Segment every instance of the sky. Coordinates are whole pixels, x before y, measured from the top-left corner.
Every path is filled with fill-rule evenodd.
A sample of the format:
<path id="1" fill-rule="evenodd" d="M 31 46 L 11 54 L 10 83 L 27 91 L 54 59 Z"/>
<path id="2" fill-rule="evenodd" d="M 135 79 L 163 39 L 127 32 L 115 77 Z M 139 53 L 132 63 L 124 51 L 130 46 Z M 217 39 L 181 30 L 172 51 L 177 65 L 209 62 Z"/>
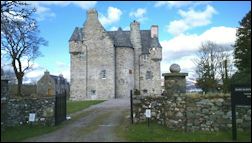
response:
<path id="1" fill-rule="evenodd" d="M 233 45 L 236 39 L 236 30 L 239 26 L 239 22 L 251 9 L 251 1 L 162 1 L 29 1 L 28 3 L 37 8 L 37 12 L 34 16 L 38 22 L 40 32 L 40 36 L 48 41 L 48 46 L 41 46 L 40 50 L 43 56 L 36 59 L 33 65 L 33 69 L 25 74 L 24 83 L 35 82 L 42 77 L 46 69 L 53 75 L 57 75 L 62 74 L 70 82 L 70 58 L 68 41 L 75 27 L 82 27 L 86 19 L 86 11 L 91 8 L 95 8 L 98 12 L 100 21 L 107 31 L 112 31 L 116 30 L 120 27 L 124 30 L 129 30 L 130 23 L 134 20 L 140 21 L 140 30 L 149 30 L 152 25 L 158 25 L 159 29 L 158 37 L 162 47 L 162 52 L 161 73 L 167 73 L 171 64 L 175 63 L 179 64 L 181 68 L 181 72 L 185 72 L 189 73 L 188 79 L 196 79 L 194 61 L 196 53 L 202 42 L 209 41 L 229 46 Z"/>

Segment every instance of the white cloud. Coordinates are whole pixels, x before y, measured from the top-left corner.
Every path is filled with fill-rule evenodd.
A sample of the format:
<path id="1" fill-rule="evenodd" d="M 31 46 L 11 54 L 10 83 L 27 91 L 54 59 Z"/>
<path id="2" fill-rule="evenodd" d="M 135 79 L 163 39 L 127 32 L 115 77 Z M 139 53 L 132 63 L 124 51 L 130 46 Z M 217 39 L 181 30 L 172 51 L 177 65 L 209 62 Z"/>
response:
<path id="1" fill-rule="evenodd" d="M 107 16 L 102 15 L 102 13 L 99 18 L 99 19 L 102 25 L 108 25 L 119 21 L 122 14 L 122 11 L 120 9 L 113 7 L 109 7 L 107 11 Z"/>
<path id="2" fill-rule="evenodd" d="M 139 8 L 135 11 L 130 12 L 129 16 L 132 18 L 136 18 L 136 20 L 141 22 L 147 19 L 147 17 L 145 16 L 147 12 L 147 10 L 143 8 Z"/>
<path id="3" fill-rule="evenodd" d="M 203 4 L 207 4 L 210 2 L 208 1 L 196 1 L 198 2 L 194 1 L 193 2 L 191 1 L 160 1 L 156 2 L 154 6 L 157 7 L 166 6 L 170 8 L 179 8 L 189 6 L 193 6 L 191 7 Z"/>
<path id="4" fill-rule="evenodd" d="M 181 17 L 181 19 L 172 21 L 170 23 L 167 27 L 167 31 L 174 35 L 178 35 L 183 33 L 188 30 L 195 27 L 203 26 L 207 25 L 211 23 L 211 19 L 213 15 L 217 13 L 215 9 L 212 6 L 208 5 L 204 11 L 196 11 L 193 9 L 191 9 L 188 11 L 179 10 L 179 14 Z"/>
<path id="5" fill-rule="evenodd" d="M 118 29 L 118 27 L 112 26 L 110 29 L 110 31 L 117 31 Z"/>
<path id="6" fill-rule="evenodd" d="M 171 8 L 174 7 L 178 8 L 184 6 L 190 5 L 192 2 L 190 1 L 159 1 L 157 2 L 156 2 L 154 6 L 156 7 L 165 6 L 165 5 Z"/>
<path id="7" fill-rule="evenodd" d="M 94 1 L 28 1 L 26 2 L 36 6 L 47 5 L 51 5 L 66 6 L 72 4 L 77 6 L 83 9 L 86 9 L 93 8 L 96 4 L 98 2 Z"/>
<path id="8" fill-rule="evenodd" d="M 194 34 L 190 35 L 181 34 L 169 40 L 165 40 L 160 42 L 163 48 L 162 50 L 163 54 L 163 59 L 161 63 L 161 72 L 169 72 L 169 68 L 171 64 L 176 63 L 180 65 L 181 67 L 181 72 L 189 72 L 189 77 L 193 77 L 195 65 L 192 60 L 195 59 L 195 54 L 201 45 L 202 42 L 208 41 L 212 41 L 218 44 L 222 45 L 226 45 L 228 46 L 233 45 L 236 39 L 236 28 L 220 26 L 221 27 L 213 27 L 203 33 L 199 35 Z"/>
<path id="9" fill-rule="evenodd" d="M 63 6 L 71 5 L 71 4 L 79 7 L 83 9 L 87 9 L 92 8 L 96 5 L 97 2 L 95 1 L 28 1 L 26 2 L 37 8 L 37 12 L 36 12 L 38 16 L 38 20 L 40 20 L 40 21 L 50 17 L 55 17 L 56 15 L 51 9 L 46 6 L 52 5 Z"/>
<path id="10" fill-rule="evenodd" d="M 173 20 L 175 21 L 171 21 L 169 25 L 167 27 L 167 31 L 174 35 L 178 35 L 189 29 L 189 25 L 188 25 L 182 20 Z"/>
<path id="11" fill-rule="evenodd" d="M 131 27 L 127 26 L 123 28 L 123 30 L 128 31 L 131 29 L 129 28 Z"/>
<path id="12" fill-rule="evenodd" d="M 109 31 L 117 31 L 118 29 L 118 27 L 114 26 L 112 26 Z M 124 31 L 129 31 L 131 29 L 129 28 L 131 27 L 127 26 L 121 29 Z"/>

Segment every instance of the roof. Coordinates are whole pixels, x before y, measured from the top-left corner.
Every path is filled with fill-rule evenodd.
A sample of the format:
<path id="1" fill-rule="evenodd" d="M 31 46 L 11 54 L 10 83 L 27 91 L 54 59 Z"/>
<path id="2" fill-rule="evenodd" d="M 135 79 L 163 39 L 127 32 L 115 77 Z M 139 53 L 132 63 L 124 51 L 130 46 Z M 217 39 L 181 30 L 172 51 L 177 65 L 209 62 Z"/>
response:
<path id="1" fill-rule="evenodd" d="M 83 35 L 82 28 L 79 28 L 77 26 L 72 34 L 70 40 L 69 38 L 69 42 L 72 41 L 81 41 L 81 38 L 82 40 L 84 36 Z"/>
<path id="2" fill-rule="evenodd" d="M 130 31 L 124 31 L 120 28 L 116 31 L 107 31 L 107 32 L 109 36 L 114 42 L 114 46 L 117 48 L 123 47 L 127 47 L 131 48 L 133 47 L 130 38 Z M 151 38 L 151 30 L 140 30 L 141 39 L 142 51 L 143 54 L 149 54 L 149 49 L 153 47 L 162 48 L 157 37 Z M 82 40 L 84 36 L 81 28 L 76 27 L 74 31 L 69 40 L 70 41 L 80 41 Z"/>
<path id="3" fill-rule="evenodd" d="M 67 82 L 65 78 L 60 76 L 50 75 L 50 77 L 54 79 L 55 83 L 58 84 L 57 80 L 58 82 L 59 80 L 59 84 L 66 84 Z"/>
<path id="4" fill-rule="evenodd" d="M 110 37 L 114 42 L 115 47 L 133 47 L 130 40 L 130 31 L 122 31 L 121 27 L 120 29 L 119 27 L 118 31 L 108 31 L 108 33 Z"/>

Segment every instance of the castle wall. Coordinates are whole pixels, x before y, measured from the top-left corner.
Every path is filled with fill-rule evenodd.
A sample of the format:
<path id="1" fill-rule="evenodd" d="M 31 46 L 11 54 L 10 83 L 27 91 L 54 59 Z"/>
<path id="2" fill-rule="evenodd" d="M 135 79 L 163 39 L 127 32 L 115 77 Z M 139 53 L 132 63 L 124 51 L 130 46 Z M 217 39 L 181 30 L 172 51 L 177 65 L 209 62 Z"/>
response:
<path id="1" fill-rule="evenodd" d="M 140 31 L 140 23 L 139 23 L 135 21 L 130 24 L 131 31 L 130 36 L 131 42 L 134 48 L 134 84 L 135 82 L 134 87 L 136 89 L 140 89 L 139 84 L 139 59 L 140 55 L 142 52 L 141 38 Z"/>
<path id="2" fill-rule="evenodd" d="M 83 44 L 87 46 L 87 72 L 87 95 L 84 99 L 105 99 L 114 98 L 115 96 L 115 49 L 112 41 L 98 20 L 97 13 L 95 12 L 89 11 L 87 20 L 84 25 L 83 32 L 84 33 Z"/>
<path id="3" fill-rule="evenodd" d="M 82 100 L 86 98 L 87 97 L 86 92 L 86 62 L 87 54 L 86 47 L 79 42 L 71 42 L 70 45 L 70 53 L 72 48 L 71 59 L 71 69 L 70 67 L 71 72 L 70 79 L 71 77 L 70 86 L 70 99 L 73 100 Z"/>
<path id="4" fill-rule="evenodd" d="M 141 91 L 146 89 L 150 94 L 160 94 L 161 92 L 160 62 L 162 57 L 161 47 L 158 52 L 146 61 L 142 61 L 142 45 L 140 29 L 140 23 L 135 21 L 130 24 L 130 45 L 132 44 L 133 48 L 125 47 L 114 47 L 115 44 L 111 38 L 105 30 L 98 19 L 98 14 L 93 8 L 87 12 L 87 19 L 82 28 L 76 28 L 72 36 L 71 35 L 69 46 L 70 46 L 71 62 L 71 82 L 70 86 L 71 100 L 81 100 L 100 99 L 121 98 L 130 96 L 130 90 L 137 89 Z M 146 72 L 151 72 L 151 79 L 146 79 Z M 152 29 L 152 33 L 157 36 L 157 28 Z M 115 42 L 121 42 L 120 40 Z"/>
<path id="5" fill-rule="evenodd" d="M 140 92 L 144 95 L 150 95 L 161 94 L 161 80 L 160 65 L 160 61 L 158 61 L 152 60 L 149 54 L 144 54 L 146 55 L 141 55 L 140 60 Z M 148 72 L 150 73 L 147 73 Z"/>
<path id="6" fill-rule="evenodd" d="M 116 48 L 116 98 L 119 98 L 130 97 L 130 90 L 133 90 L 134 88 L 134 52 L 133 48 L 123 47 L 118 47 L 120 48 Z"/>

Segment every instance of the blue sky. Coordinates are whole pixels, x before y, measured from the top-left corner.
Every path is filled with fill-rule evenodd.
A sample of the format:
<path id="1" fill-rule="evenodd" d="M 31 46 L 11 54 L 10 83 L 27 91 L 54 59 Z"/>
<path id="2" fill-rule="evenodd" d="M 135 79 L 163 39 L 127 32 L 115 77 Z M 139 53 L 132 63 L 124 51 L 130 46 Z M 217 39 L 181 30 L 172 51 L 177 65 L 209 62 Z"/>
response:
<path id="1" fill-rule="evenodd" d="M 75 27 L 82 27 L 86 17 L 86 10 L 90 8 L 95 8 L 99 14 L 99 18 L 105 29 L 109 31 L 118 29 L 119 26 L 126 30 L 129 30 L 129 26 L 132 21 L 135 20 L 139 21 L 141 30 L 150 29 L 151 25 L 159 25 L 159 39 L 163 49 L 163 59 L 161 65 L 161 73 L 168 72 L 171 64 L 176 63 L 180 64 L 182 72 L 188 72 L 190 78 L 195 78 L 194 69 L 195 65 L 193 64 L 192 59 L 195 58 L 195 53 L 203 41 L 210 40 L 219 44 L 231 45 L 234 44 L 236 28 L 239 26 L 239 22 L 251 8 L 251 1 L 214 1 L 202 2 L 196 1 L 192 2 L 188 1 L 185 2 L 181 1 L 176 2 L 170 1 L 164 1 L 160 2 L 156 1 L 142 1 L 138 2 L 126 1 L 117 1 L 78 2 L 70 1 L 72 2 L 49 1 L 45 2 L 41 1 L 35 1 L 30 3 L 37 8 L 37 12 L 35 16 L 38 21 L 40 32 L 40 36 L 44 37 L 50 44 L 46 47 L 41 47 L 40 50 L 44 56 L 37 58 L 34 62 L 34 69 L 26 74 L 26 82 L 35 81 L 42 76 L 45 70 L 49 70 L 51 74 L 57 75 L 62 74 L 70 81 L 70 56 L 69 52 L 68 41 Z"/>

